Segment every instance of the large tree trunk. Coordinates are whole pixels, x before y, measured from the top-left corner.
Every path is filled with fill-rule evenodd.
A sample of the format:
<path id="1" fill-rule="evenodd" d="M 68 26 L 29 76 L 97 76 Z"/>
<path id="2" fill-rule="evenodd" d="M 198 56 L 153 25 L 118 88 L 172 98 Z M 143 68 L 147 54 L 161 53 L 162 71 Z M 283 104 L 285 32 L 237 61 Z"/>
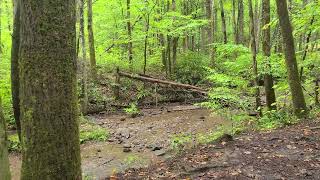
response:
<path id="1" fill-rule="evenodd" d="M 14 3 L 14 17 L 12 38 L 11 59 L 11 82 L 12 98 L 13 110 L 18 134 L 20 141 L 21 139 L 21 133 L 20 114 L 20 110 L 19 103 L 20 105 L 19 94 L 19 54 L 20 34 L 20 0 L 15 0 Z"/>
<path id="2" fill-rule="evenodd" d="M 255 28 L 255 24 L 252 4 L 252 0 L 249 0 L 249 10 L 250 24 L 250 28 L 251 46 L 252 55 L 253 69 L 254 82 L 255 90 L 256 108 L 256 109 L 259 113 L 261 117 L 262 114 L 261 105 L 260 95 L 259 82 L 257 64 L 257 51 L 256 47 Z"/>
<path id="3" fill-rule="evenodd" d="M 273 86 L 273 77 L 271 73 L 270 57 L 271 53 L 271 48 L 270 29 L 270 25 L 269 27 L 270 19 L 270 0 L 263 0 L 262 5 L 262 24 L 265 28 L 263 30 L 263 40 L 262 45 L 263 53 L 266 59 L 267 63 L 267 72 L 264 76 L 264 82 L 266 97 L 266 102 L 268 109 L 268 110 L 272 110 L 276 109 L 276 105 L 275 104 L 276 100 L 275 93 Z"/>
<path id="4" fill-rule="evenodd" d="M 221 26 L 222 24 L 223 39 L 224 43 L 226 44 L 228 43 L 227 36 L 226 22 L 224 9 L 223 0 L 218 1 L 220 2 L 220 6 L 221 18 L 222 23 Z"/>
<path id="5" fill-rule="evenodd" d="M 77 101 L 76 74 L 76 6 L 75 0 L 23 0 L 21 3 L 21 18 L 20 71 L 20 100 L 22 131 L 22 156 L 23 154 L 21 180 L 42 179 L 70 179 L 79 180 L 82 178 L 81 169 L 78 114 Z"/>
<path id="6" fill-rule="evenodd" d="M 88 4 L 88 38 L 89 47 L 90 53 L 90 58 L 91 76 L 95 81 L 97 77 L 96 62 L 95 47 L 94 40 L 93 25 L 93 21 L 92 4 L 92 0 L 88 0 L 87 4 Z"/>
<path id="7" fill-rule="evenodd" d="M 7 141 L 6 130 L 5 121 L 2 108 L 1 97 L 0 98 L 0 179 L 3 180 L 9 180 L 11 179 L 10 174 L 9 161 L 8 156 Z"/>
<path id="8" fill-rule="evenodd" d="M 301 84 L 299 76 L 298 67 L 296 59 L 294 43 L 294 41 L 292 33 L 292 29 L 289 18 L 287 6 L 287 1 L 285 0 L 276 0 L 277 7 L 277 11 L 279 18 L 280 25 L 282 32 L 284 47 L 285 56 L 287 69 L 289 85 L 291 90 L 293 107 L 294 109 L 294 113 L 299 117 L 303 117 L 308 114 L 307 113 L 307 109 Z"/>
<path id="9" fill-rule="evenodd" d="M 81 46 L 82 54 L 82 62 L 78 61 L 79 64 L 80 62 L 81 72 L 81 89 L 80 98 L 81 112 L 85 114 L 87 113 L 88 105 L 88 85 L 87 74 L 88 76 L 87 69 L 87 64 L 86 49 L 85 34 L 84 25 L 85 27 L 84 20 L 84 0 L 80 0 L 79 5 L 80 27 L 79 25 L 80 31 L 80 38 L 79 36 Z"/>
<path id="10" fill-rule="evenodd" d="M 209 23 L 207 28 L 208 44 L 206 45 L 209 45 L 213 43 L 214 26 L 213 8 L 213 4 L 212 0 L 206 0 L 206 15 Z M 213 66 L 214 62 L 214 49 L 210 47 L 212 47 L 213 46 L 209 46 L 209 51 L 211 63 Z"/>

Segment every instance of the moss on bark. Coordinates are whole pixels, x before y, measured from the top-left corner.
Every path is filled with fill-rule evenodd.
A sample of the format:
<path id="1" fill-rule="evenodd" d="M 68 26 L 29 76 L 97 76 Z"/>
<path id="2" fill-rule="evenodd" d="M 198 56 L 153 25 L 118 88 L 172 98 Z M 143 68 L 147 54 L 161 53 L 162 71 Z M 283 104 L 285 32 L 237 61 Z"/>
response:
<path id="1" fill-rule="evenodd" d="M 2 108 L 1 97 L 0 98 L 0 179 L 3 180 L 9 180 L 11 179 L 10 176 L 9 161 L 8 156 L 7 143 L 6 130 L 5 121 Z"/>
<path id="2" fill-rule="evenodd" d="M 76 21 L 76 7 L 75 0 L 25 0 L 21 2 L 21 17 L 20 65 L 20 102 L 22 134 L 22 150 L 23 156 L 21 180 L 42 179 L 81 179 L 80 147 L 79 138 L 78 114 L 76 92 L 76 31 L 75 27 Z"/>

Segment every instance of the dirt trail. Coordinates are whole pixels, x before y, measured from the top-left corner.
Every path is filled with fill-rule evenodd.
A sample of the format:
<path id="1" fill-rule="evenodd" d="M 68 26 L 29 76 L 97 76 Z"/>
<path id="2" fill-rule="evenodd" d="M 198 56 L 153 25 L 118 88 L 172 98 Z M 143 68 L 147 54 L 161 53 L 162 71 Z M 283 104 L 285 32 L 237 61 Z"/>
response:
<path id="1" fill-rule="evenodd" d="M 192 135 L 200 133 L 205 133 L 214 130 L 220 125 L 230 125 L 230 123 L 216 116 L 212 116 L 210 110 L 200 108 L 193 106 L 185 106 L 172 105 L 165 108 L 142 109 L 143 116 L 135 118 L 127 118 L 125 114 L 115 115 L 97 115 L 88 117 L 90 120 L 107 129 L 111 134 L 108 142 L 90 142 L 81 146 L 82 166 L 84 176 L 88 179 L 102 179 L 109 176 L 114 173 L 122 172 L 129 168 L 136 168 L 147 167 L 151 163 L 160 162 L 171 157 L 170 148 L 172 137 L 184 133 Z M 13 179 L 19 179 L 20 173 L 21 159 L 20 154 L 11 154 L 10 159 L 13 175 Z"/>
<path id="2" fill-rule="evenodd" d="M 124 174 L 118 174 L 118 179 L 213 179 L 224 179 L 222 180 L 235 179 L 243 180 L 252 179 L 272 180 L 293 179 L 309 179 L 311 180 L 320 179 L 320 121 L 313 121 L 303 122 L 299 124 L 268 132 L 254 132 L 241 134 L 230 141 L 223 139 L 215 143 L 198 147 L 187 151 L 180 155 L 168 160 L 154 164 L 147 168 L 127 170 Z"/>

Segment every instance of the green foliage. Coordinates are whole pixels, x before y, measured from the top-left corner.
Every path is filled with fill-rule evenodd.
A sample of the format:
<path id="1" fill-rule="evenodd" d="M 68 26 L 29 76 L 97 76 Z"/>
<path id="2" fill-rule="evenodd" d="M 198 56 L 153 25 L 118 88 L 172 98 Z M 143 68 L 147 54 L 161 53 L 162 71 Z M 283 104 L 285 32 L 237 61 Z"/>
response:
<path id="1" fill-rule="evenodd" d="M 177 80 L 183 83 L 185 83 L 195 85 L 199 83 L 204 79 L 205 79 L 207 72 L 206 67 L 210 66 L 209 65 L 209 61 L 208 56 L 206 56 L 202 54 L 191 52 L 187 52 L 189 53 L 182 54 L 179 58 L 176 66 L 175 75 Z"/>
<path id="2" fill-rule="evenodd" d="M 109 132 L 105 129 L 95 124 L 91 123 L 87 120 L 82 117 L 80 121 L 81 122 L 80 127 L 80 143 L 84 143 L 88 141 L 105 141 L 107 140 L 109 136 Z"/>
<path id="3" fill-rule="evenodd" d="M 125 112 L 129 115 L 134 118 L 135 117 L 139 115 L 140 113 L 140 111 L 136 103 L 132 103 L 131 102 L 130 107 L 124 109 Z"/>
<path id="4" fill-rule="evenodd" d="M 178 151 L 182 150 L 183 146 L 186 144 L 191 142 L 192 140 L 192 135 L 188 134 L 179 134 L 177 135 L 173 135 L 175 136 L 171 137 L 171 147 L 173 150 L 177 150 Z"/>
<path id="5" fill-rule="evenodd" d="M 284 126 L 292 124 L 297 122 L 298 121 L 293 114 L 291 114 L 285 111 L 281 111 L 271 110 L 273 111 L 269 111 L 265 112 L 263 117 L 259 119 L 257 124 L 259 128 L 264 130 L 273 129 Z"/>
<path id="6" fill-rule="evenodd" d="M 12 134 L 14 135 L 9 135 L 8 138 L 8 150 L 11 152 L 20 152 L 21 150 L 21 144 L 19 140 L 19 138 L 17 134 Z"/>

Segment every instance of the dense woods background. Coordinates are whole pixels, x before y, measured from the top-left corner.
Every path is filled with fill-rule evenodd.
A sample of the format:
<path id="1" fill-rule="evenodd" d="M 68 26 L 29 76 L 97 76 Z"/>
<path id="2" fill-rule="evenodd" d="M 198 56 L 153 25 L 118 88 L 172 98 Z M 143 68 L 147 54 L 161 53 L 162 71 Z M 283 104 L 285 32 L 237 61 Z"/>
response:
<path id="1" fill-rule="evenodd" d="M 33 140 L 41 142 L 41 138 L 45 138 L 54 144 L 59 144 L 64 137 L 73 137 L 73 141 L 61 152 L 49 152 L 52 157 L 56 153 L 70 153 L 73 145 L 78 143 L 78 104 L 81 115 L 106 111 L 115 111 L 114 107 L 125 107 L 126 113 L 137 113 L 141 104 L 152 101 L 167 101 L 171 99 L 177 99 L 182 95 L 184 99 L 201 99 L 201 105 L 211 108 L 216 113 L 235 122 L 252 119 L 266 128 L 271 128 L 283 124 L 289 124 L 301 118 L 312 117 L 318 110 L 319 101 L 320 55 L 319 37 L 320 25 L 320 3 L 316 0 L 232 0 L 228 1 L 220 0 L 98 0 L 58 1 L 51 7 L 30 0 L 21 4 L 19 0 L 12 1 L 4 0 L 1 2 L 0 69 L 0 93 L 4 118 L 9 129 L 17 129 L 20 137 L 20 118 L 24 122 L 22 126 L 22 136 L 26 136 L 25 128 L 34 126 L 37 121 L 47 116 L 47 123 L 41 124 L 43 128 L 52 126 L 53 134 L 60 134 L 59 138 L 53 138 L 39 127 Z M 118 71 L 127 72 L 133 76 L 152 77 L 200 87 L 193 93 L 175 91 L 179 88 L 167 88 L 159 87 L 153 83 L 140 82 L 120 77 L 114 74 Z M 48 112 L 39 112 L 31 118 L 27 114 L 36 103 L 42 104 L 38 108 Z M 39 5 L 36 10 L 20 14 L 20 10 L 30 5 Z M 25 178 L 37 166 L 36 162 L 33 166 L 24 164 Z M 68 134 L 55 131 L 66 124 L 73 130 Z M 79 161 L 79 157 L 75 155 L 74 159 L 70 159 L 69 165 L 79 169 L 80 162 L 70 162 L 74 160 Z M 52 100 L 45 98 L 41 101 L 43 93 L 52 90 Z M 62 117 L 68 118 L 65 122 L 53 125 L 49 123 Z M 38 146 L 26 143 L 25 148 L 41 151 Z M 25 159 L 35 153 L 25 150 Z M 54 106 L 70 107 L 67 111 L 63 111 Z M 41 89 L 37 94 L 32 91 L 31 86 Z M 34 21 L 37 26 L 33 27 L 30 18 L 39 17 Z M 40 102 L 34 102 L 30 95 L 34 95 Z M 64 91 L 64 95 L 55 91 L 59 88 Z M 73 16 L 67 13 L 67 8 L 73 12 Z M 30 42 L 35 43 L 33 48 L 29 47 Z M 80 176 L 76 169 L 73 175 Z M 0 130 L 6 127 L 0 124 Z M 53 79 L 47 81 L 51 74 Z M 0 138 L 6 137 L 0 133 Z M 77 89 L 75 80 L 77 76 Z"/>

